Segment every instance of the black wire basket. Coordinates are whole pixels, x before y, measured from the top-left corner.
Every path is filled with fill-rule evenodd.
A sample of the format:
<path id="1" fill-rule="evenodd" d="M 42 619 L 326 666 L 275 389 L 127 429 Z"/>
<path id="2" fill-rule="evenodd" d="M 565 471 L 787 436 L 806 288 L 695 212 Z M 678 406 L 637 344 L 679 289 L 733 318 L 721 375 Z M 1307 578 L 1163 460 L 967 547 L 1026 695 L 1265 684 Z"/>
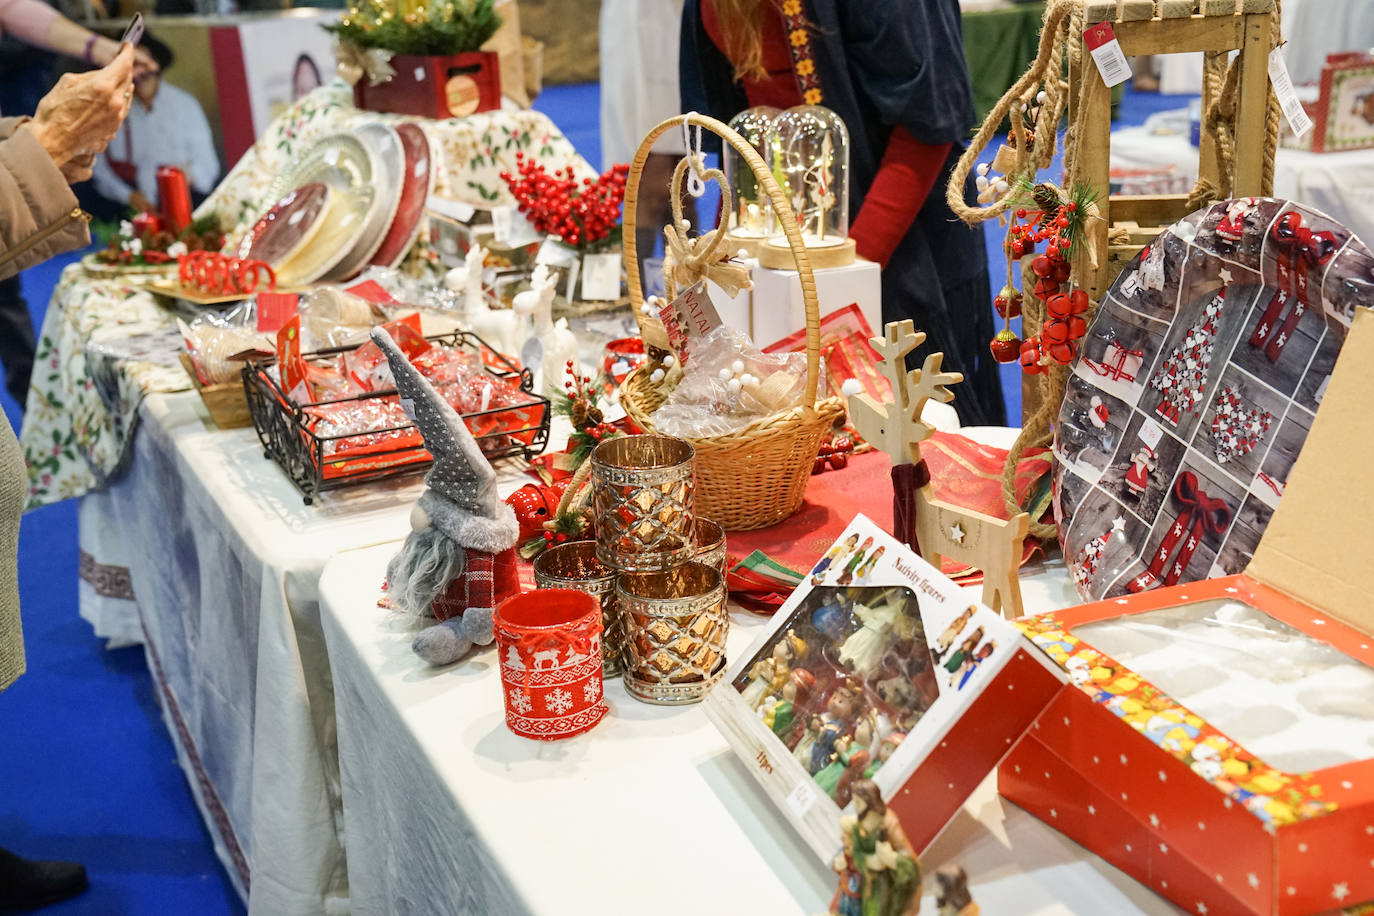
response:
<path id="1" fill-rule="evenodd" d="M 393 434 L 399 437 L 415 428 L 413 422 L 360 433 L 322 435 L 314 431 L 320 420 L 309 410 L 395 396 L 395 389 L 373 391 L 348 397 L 301 404 L 292 400 L 267 370 L 276 362 L 275 358 L 249 360 L 241 371 L 249 410 L 266 458 L 278 464 L 309 504 L 322 492 L 382 480 L 399 479 L 423 474 L 433 464 L 430 454 L 411 440 L 392 447 L 370 447 L 363 453 L 341 456 L 335 452 L 346 440 Z M 497 378 L 516 383 L 527 398 L 526 403 L 461 414 L 482 451 L 492 461 L 514 456 L 532 459 L 547 446 L 551 416 L 550 401 L 534 393 L 532 372 L 519 368 L 472 332 L 459 331 L 427 338 L 431 343 L 480 354 L 488 371 Z M 308 363 L 323 363 L 358 348 L 349 346 L 325 349 L 302 355 Z M 477 434 L 493 423 L 499 430 Z"/>

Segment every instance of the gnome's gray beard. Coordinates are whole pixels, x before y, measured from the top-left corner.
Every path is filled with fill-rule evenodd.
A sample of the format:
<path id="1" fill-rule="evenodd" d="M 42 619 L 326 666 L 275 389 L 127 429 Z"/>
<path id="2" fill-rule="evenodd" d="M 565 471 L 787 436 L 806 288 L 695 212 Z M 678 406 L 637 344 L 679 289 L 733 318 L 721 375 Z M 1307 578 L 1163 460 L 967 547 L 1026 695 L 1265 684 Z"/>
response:
<path id="1" fill-rule="evenodd" d="M 387 569 L 388 590 L 396 604 L 405 611 L 417 616 L 433 616 L 431 605 L 446 592 L 451 582 L 463 573 L 465 566 L 465 549 L 437 526 L 431 526 L 419 531 L 413 531 L 406 539 L 401 550 L 390 562 Z"/>

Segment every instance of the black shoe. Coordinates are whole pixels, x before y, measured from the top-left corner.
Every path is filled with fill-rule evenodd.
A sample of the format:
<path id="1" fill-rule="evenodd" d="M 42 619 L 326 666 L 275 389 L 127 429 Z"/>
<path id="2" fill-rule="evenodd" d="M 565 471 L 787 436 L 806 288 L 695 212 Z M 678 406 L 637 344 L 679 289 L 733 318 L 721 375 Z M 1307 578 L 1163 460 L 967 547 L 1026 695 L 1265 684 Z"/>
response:
<path id="1" fill-rule="evenodd" d="M 81 864 L 67 862 L 27 860 L 0 848 L 0 913 L 14 913 L 36 909 L 74 897 L 88 888 L 87 872 Z"/>

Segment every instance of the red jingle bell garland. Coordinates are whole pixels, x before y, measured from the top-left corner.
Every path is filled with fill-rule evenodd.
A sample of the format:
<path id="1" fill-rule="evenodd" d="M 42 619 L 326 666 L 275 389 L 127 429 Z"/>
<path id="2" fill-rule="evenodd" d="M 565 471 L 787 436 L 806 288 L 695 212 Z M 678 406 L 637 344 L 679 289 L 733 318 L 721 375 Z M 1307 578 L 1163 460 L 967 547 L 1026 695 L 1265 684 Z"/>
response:
<path id="1" fill-rule="evenodd" d="M 1019 360 L 1026 374 L 1045 373 L 1051 363 L 1066 365 L 1076 356 L 1078 340 L 1086 333 L 1086 322 L 1091 303 L 1085 291 L 1076 288 L 1064 293 L 1063 286 L 1071 280 L 1070 252 L 1074 244 L 1082 237 L 1084 218 L 1094 195 L 1088 188 L 1076 188 L 1066 201 L 1053 185 L 1041 184 L 1026 189 L 1026 205 L 1017 208 L 1009 225 L 1005 247 L 1008 264 L 1008 281 L 994 299 L 994 306 L 1005 325 L 990 343 L 990 352 L 1001 364 Z M 1023 296 L 1012 283 L 1013 264 L 1034 253 L 1040 243 L 1045 243 L 1044 253 L 1035 256 L 1030 269 L 1037 278 L 1032 293 L 1045 304 L 1046 316 L 1039 335 L 1022 341 L 1010 327 L 1011 320 L 1022 313 Z"/>
<path id="2" fill-rule="evenodd" d="M 585 177 L 579 182 L 571 167 L 549 172 L 537 161 L 516 153 L 517 165 L 515 173 L 502 172 L 501 177 L 507 182 L 520 210 L 540 233 L 555 236 L 567 245 L 585 252 L 593 252 L 612 246 L 619 240 L 621 209 L 629 166 L 624 164 L 614 165 L 595 179 Z"/>

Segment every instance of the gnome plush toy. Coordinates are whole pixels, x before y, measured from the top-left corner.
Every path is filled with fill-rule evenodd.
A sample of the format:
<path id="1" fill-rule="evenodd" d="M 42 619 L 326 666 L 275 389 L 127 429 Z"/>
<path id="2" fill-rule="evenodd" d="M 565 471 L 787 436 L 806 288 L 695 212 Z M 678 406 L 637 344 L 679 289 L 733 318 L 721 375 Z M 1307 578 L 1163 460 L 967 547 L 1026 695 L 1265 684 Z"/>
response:
<path id="1" fill-rule="evenodd" d="M 410 514 L 411 531 L 400 552 L 387 566 L 388 588 L 395 603 L 409 613 L 442 621 L 416 635 L 413 650 L 431 665 L 445 665 L 464 657 L 473 647 L 490 644 L 493 639 L 493 615 L 496 604 L 519 591 L 515 551 L 519 525 L 511 508 L 498 496 L 495 473 L 459 415 L 409 361 L 385 330 L 375 327 L 371 336 L 388 358 L 404 411 L 413 419 L 435 461 L 425 480 L 427 487 Z"/>

